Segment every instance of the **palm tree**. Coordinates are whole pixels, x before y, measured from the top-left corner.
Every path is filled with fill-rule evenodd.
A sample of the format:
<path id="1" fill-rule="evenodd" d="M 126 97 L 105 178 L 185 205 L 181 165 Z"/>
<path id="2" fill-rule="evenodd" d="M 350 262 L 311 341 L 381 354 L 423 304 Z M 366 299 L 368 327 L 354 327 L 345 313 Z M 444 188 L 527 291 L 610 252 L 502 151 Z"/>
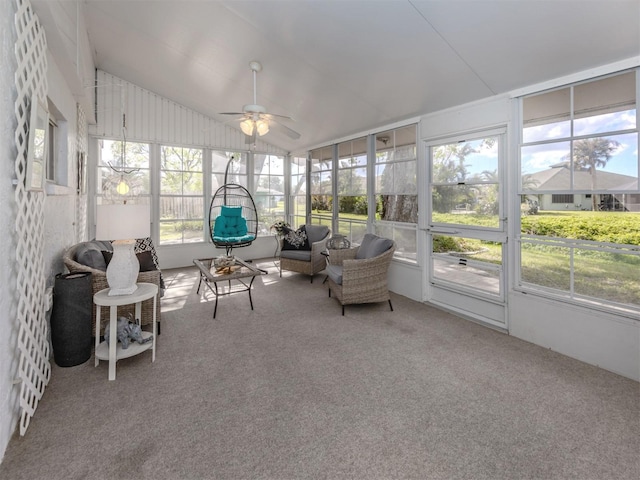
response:
<path id="1" fill-rule="evenodd" d="M 619 148 L 620 144 L 616 141 L 606 138 L 600 137 L 598 138 L 588 138 L 575 141 L 573 145 L 573 154 L 574 170 L 585 170 L 589 172 L 591 176 L 591 190 L 596 191 L 596 179 L 597 169 L 605 167 L 615 151 Z M 592 211 L 597 210 L 597 204 L 596 195 L 592 194 Z"/>

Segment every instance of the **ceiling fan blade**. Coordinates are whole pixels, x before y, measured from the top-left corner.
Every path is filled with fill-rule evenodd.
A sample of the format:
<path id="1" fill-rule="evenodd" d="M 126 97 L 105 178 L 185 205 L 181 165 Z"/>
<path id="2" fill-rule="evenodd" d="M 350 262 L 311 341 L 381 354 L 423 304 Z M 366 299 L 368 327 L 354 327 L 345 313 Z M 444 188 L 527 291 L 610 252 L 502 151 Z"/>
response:
<path id="1" fill-rule="evenodd" d="M 246 114 L 242 112 L 220 112 L 219 115 L 232 115 L 243 116 Z"/>
<path id="2" fill-rule="evenodd" d="M 273 118 L 270 120 L 273 122 L 272 126 L 276 129 L 282 132 L 289 137 L 295 140 L 299 139 L 301 136 L 299 133 L 286 126 L 277 120 Z"/>
<path id="3" fill-rule="evenodd" d="M 295 121 L 293 118 L 288 116 L 270 113 L 266 113 L 261 115 L 262 116 L 271 119 L 275 120 L 274 116 L 275 117 L 282 119 L 293 121 Z"/>

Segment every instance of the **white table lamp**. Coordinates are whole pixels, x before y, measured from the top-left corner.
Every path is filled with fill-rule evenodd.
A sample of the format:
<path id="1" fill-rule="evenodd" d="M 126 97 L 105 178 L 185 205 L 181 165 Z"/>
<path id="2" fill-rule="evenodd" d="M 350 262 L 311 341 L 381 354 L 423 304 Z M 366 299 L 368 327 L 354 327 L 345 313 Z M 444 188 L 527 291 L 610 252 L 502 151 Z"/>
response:
<path id="1" fill-rule="evenodd" d="M 109 295 L 124 295 L 133 293 L 137 288 L 136 284 L 140 266 L 134 251 L 136 239 L 149 237 L 150 231 L 150 205 L 143 205 L 112 204 L 114 205 L 97 205 L 96 234 L 96 240 L 112 240 L 113 250 L 113 256 L 107 267 L 106 274 L 108 284 L 110 288 Z"/>

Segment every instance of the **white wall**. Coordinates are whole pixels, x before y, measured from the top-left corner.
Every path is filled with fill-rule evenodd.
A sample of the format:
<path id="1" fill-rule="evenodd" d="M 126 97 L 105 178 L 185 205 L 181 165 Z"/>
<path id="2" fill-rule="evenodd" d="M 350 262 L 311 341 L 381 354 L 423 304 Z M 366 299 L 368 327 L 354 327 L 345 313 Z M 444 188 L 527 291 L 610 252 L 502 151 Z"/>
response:
<path id="1" fill-rule="evenodd" d="M 210 258 L 225 254 L 225 249 L 221 248 L 217 248 L 211 243 L 193 243 L 195 244 L 176 245 L 156 246 L 159 263 L 162 269 L 185 267 L 193 265 L 193 260 L 197 259 Z M 270 236 L 258 237 L 249 247 L 242 247 L 242 258 L 246 260 L 262 259 L 273 256 L 276 246 L 274 238 Z"/>
<path id="2" fill-rule="evenodd" d="M 66 179 L 60 183 L 65 184 L 54 188 L 49 186 L 45 204 L 45 236 L 47 243 L 44 253 L 47 270 L 47 286 L 53 286 L 56 274 L 65 272 L 62 256 L 65 249 L 77 242 L 76 237 L 76 192 L 75 185 L 77 172 L 76 168 L 76 148 L 77 118 L 76 101 L 69 90 L 53 56 L 48 54 L 48 93 L 49 101 L 53 103 L 64 121 L 58 120 L 58 125 L 66 139 L 66 143 L 61 150 L 60 161 L 66 163 L 62 170 L 67 172 Z"/>
<path id="3" fill-rule="evenodd" d="M 510 327 L 510 334 L 522 339 L 635 380 L 640 380 L 640 321 L 634 320 L 535 296 L 512 291 L 509 297 L 509 307 L 511 312 Z"/>
<path id="4" fill-rule="evenodd" d="M 126 140 L 172 145 L 203 147 L 241 151 L 249 150 L 249 146 L 245 142 L 245 135 L 239 130 L 221 123 L 154 93 L 103 71 L 97 71 L 97 124 L 90 127 L 91 136 L 122 139 L 123 112 L 126 119 Z M 257 138 L 255 152 L 282 155 L 288 153 Z"/>
<path id="5" fill-rule="evenodd" d="M 0 323 L 0 459 L 4 456 L 5 449 L 17 424 L 18 416 L 18 403 L 17 388 L 12 384 L 17 375 L 17 348 L 18 326 L 16 320 L 15 242 L 11 235 L 5 235 L 0 245 Z M 14 111 L 14 103 L 16 99 L 16 89 L 14 83 L 14 75 L 16 64 L 13 47 L 17 37 L 14 25 L 15 6 L 14 2 L 5 2 L 0 10 L 0 33 L 2 41 L 0 51 L 0 113 L 0 153 L 0 206 L 0 228 L 6 233 L 14 230 L 15 214 L 14 189 L 9 179 L 14 177 L 14 164 L 16 153 L 14 134 L 17 124 L 15 115 L 5 113 Z"/>

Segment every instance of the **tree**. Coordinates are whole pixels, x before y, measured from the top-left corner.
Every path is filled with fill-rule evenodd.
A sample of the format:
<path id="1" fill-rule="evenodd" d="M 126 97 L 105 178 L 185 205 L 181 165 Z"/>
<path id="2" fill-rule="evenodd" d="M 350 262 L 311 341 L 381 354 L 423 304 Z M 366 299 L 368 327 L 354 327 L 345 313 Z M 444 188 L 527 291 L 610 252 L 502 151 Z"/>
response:
<path id="1" fill-rule="evenodd" d="M 464 184 L 467 178 L 467 168 L 465 164 L 465 158 L 476 151 L 469 142 L 462 144 L 450 144 L 441 146 L 434 149 L 433 154 L 433 183 L 442 183 L 446 185 L 434 185 L 432 197 L 433 201 L 433 208 L 435 212 L 446 213 L 454 209 L 457 204 L 462 203 L 467 203 L 468 191 L 468 187 L 461 185 L 457 188 L 451 188 L 451 184 Z"/>
<path id="2" fill-rule="evenodd" d="M 382 193 L 379 197 L 378 207 L 381 219 L 384 220 L 411 223 L 417 223 L 418 217 L 416 162 L 399 162 L 386 165 L 380 179 Z M 398 192 L 399 188 L 402 193 L 385 193 L 388 192 Z"/>
<path id="3" fill-rule="evenodd" d="M 161 150 L 161 169 L 162 173 L 161 182 L 161 189 L 162 193 L 176 194 L 197 194 L 203 192 L 202 163 L 202 150 L 176 147 L 163 147 Z"/>
<path id="4" fill-rule="evenodd" d="M 605 167 L 613 154 L 620 146 L 619 142 L 609 139 L 600 137 L 598 138 L 588 138 L 575 141 L 573 145 L 573 152 L 574 172 L 581 169 L 588 171 L 591 176 L 591 189 L 595 191 L 597 183 L 596 182 L 597 169 Z M 597 211 L 597 204 L 596 195 L 592 195 L 592 210 Z"/>
<path id="5" fill-rule="evenodd" d="M 499 211 L 499 181 L 498 170 L 488 171 L 490 170 L 485 170 L 475 176 L 474 180 L 478 180 L 487 183 L 483 186 L 477 186 L 474 195 L 477 203 L 475 207 L 475 211 L 480 214 L 487 215 L 498 215 Z"/>

